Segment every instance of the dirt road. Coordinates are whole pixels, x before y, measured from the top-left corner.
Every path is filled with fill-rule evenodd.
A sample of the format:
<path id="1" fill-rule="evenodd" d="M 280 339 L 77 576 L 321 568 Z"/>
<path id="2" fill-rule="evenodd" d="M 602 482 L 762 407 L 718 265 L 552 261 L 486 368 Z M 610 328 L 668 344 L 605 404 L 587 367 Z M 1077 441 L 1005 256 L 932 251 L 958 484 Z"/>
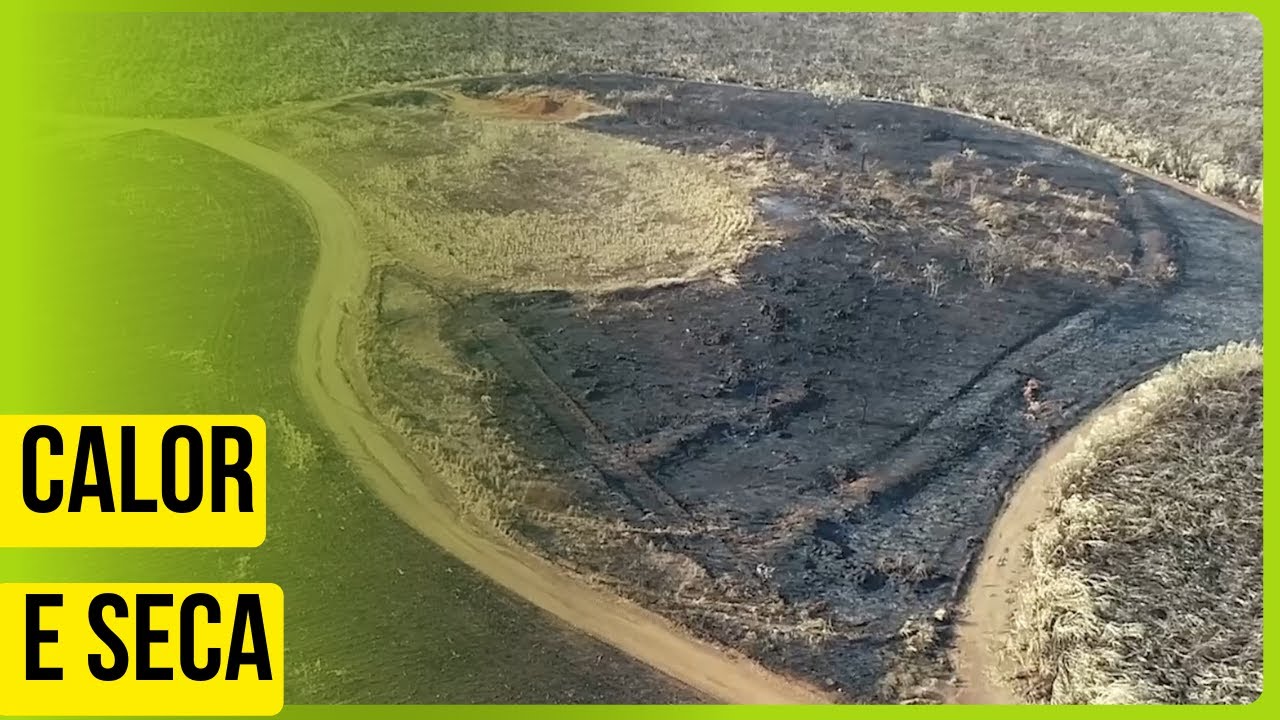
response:
<path id="1" fill-rule="evenodd" d="M 295 371 L 306 397 L 381 500 L 406 523 L 453 555 L 507 589 L 577 629 L 607 643 L 708 696 L 729 703 L 772 704 L 828 702 L 828 698 L 816 689 L 772 673 L 747 658 L 690 637 L 662 617 L 575 579 L 548 562 L 486 530 L 465 523 L 442 483 L 434 482 L 432 470 L 397 436 L 383 427 L 365 405 L 367 394 L 356 346 L 356 329 L 348 320 L 346 308 L 361 299 L 370 270 L 370 255 L 362 240 L 359 222 L 347 201 L 321 177 L 287 157 L 203 122 L 157 121 L 137 126 L 162 130 L 213 148 L 283 182 L 301 198 L 311 212 L 320 248 L 314 281 L 302 314 Z"/>
<path id="2" fill-rule="evenodd" d="M 1010 687 L 992 676 L 1000 665 L 996 648 L 1009 631 L 1012 594 L 1020 584 L 1026 571 L 1026 560 L 1022 551 L 1032 525 L 1047 516 L 1050 509 L 1053 469 L 1098 422 L 1112 415 L 1118 408 L 1114 397 L 1048 448 L 1017 484 L 986 539 L 984 554 L 975 569 L 957 621 L 951 658 L 960 684 L 950 702 L 962 704 L 1023 704 L 1024 700 Z"/>

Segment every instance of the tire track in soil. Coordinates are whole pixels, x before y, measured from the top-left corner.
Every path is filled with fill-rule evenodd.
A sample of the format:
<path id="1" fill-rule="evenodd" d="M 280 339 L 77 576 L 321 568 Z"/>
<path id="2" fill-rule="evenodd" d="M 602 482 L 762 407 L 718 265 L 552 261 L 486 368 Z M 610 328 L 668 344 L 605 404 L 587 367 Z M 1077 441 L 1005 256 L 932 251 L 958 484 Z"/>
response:
<path id="1" fill-rule="evenodd" d="M 471 331 L 503 366 L 505 371 L 529 392 L 537 406 L 553 423 L 571 446 L 578 448 L 586 461 L 597 470 L 609 486 L 626 497 L 640 510 L 660 509 L 667 520 L 679 523 L 690 521 L 690 515 L 685 507 L 636 462 L 617 450 L 615 444 L 566 391 L 546 374 L 535 350 L 492 309 L 485 308 L 486 319 Z"/>

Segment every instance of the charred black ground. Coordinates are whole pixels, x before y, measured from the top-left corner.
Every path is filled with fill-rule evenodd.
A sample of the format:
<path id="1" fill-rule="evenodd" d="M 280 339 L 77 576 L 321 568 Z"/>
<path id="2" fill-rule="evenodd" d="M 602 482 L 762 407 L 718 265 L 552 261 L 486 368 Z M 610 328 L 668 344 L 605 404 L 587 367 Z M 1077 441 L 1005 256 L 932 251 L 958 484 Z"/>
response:
<path id="1" fill-rule="evenodd" d="M 579 507 L 629 528 L 626 544 L 594 548 L 532 522 L 520 529 L 533 544 L 689 625 L 695 632 L 750 653 L 765 664 L 824 682 L 853 700 L 910 698 L 929 676 L 944 674 L 945 612 L 963 588 L 966 573 L 1008 489 L 1045 443 L 1111 394 L 1185 351 L 1261 335 L 1261 233 L 1258 227 L 1195 199 L 1058 145 L 965 118 L 913 107 L 865 102 L 832 105 L 808 95 L 617 76 L 558 76 L 472 82 L 461 88 L 473 94 L 534 82 L 616 99 L 626 112 L 582 121 L 579 126 L 691 154 L 763 145 L 798 168 L 858 174 L 873 166 L 905 178 L 926 177 L 941 154 L 968 152 L 997 174 L 1014 172 L 1115 201 L 1134 245 L 1122 248 L 1134 276 L 1096 279 L 1031 270 L 984 282 L 963 252 L 948 253 L 924 237 L 885 247 L 866 233 L 829 223 L 834 198 L 811 186 L 774 187 L 757 201 L 765 219 L 795 228 L 787 243 L 762 249 L 736 271 L 737 285 L 714 280 L 588 297 L 565 293 L 493 294 L 454 299 L 448 334 L 466 361 L 502 378 L 492 400 L 504 427 L 530 457 L 554 469 Z M 948 279 L 937 287 L 886 279 L 877 262 L 911 268 L 937 262 Z M 1157 252 L 1176 258 L 1177 275 L 1167 283 L 1138 283 L 1137 272 Z M 381 375 L 399 394 L 414 394 L 412 367 Z M 430 289 L 419 275 L 387 269 L 382 284 Z"/>

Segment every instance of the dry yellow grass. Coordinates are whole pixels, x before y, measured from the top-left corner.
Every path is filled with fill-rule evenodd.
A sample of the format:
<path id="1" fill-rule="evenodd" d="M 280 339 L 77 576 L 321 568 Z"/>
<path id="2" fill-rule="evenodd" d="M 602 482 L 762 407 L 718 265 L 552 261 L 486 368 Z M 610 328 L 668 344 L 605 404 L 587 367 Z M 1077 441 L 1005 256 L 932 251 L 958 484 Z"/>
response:
<path id="1" fill-rule="evenodd" d="M 498 392 L 498 379 L 481 369 L 467 366 L 441 338 L 450 309 L 446 301 L 380 272 L 370 287 L 371 298 L 357 310 L 362 331 L 361 346 L 377 401 L 375 412 L 419 453 L 429 458 L 437 476 L 449 486 L 464 514 L 505 533 L 530 510 L 520 502 L 532 489 L 547 485 L 548 477 L 519 453 L 517 443 L 496 423 L 489 393 Z"/>
<path id="2" fill-rule="evenodd" d="M 1028 700 L 1058 703 L 1240 703 L 1252 701 L 1261 692 L 1262 628 L 1262 472 L 1261 349 L 1235 343 L 1212 351 L 1190 353 L 1123 398 L 1120 410 L 1090 431 L 1055 470 L 1052 513 L 1032 530 L 1028 545 L 1028 570 L 1024 586 L 1018 589 L 1002 670 Z"/>
<path id="3" fill-rule="evenodd" d="M 1262 27 L 1254 15 L 1198 13 L 883 13 L 375 14 L 126 14 L 59 17 L 49 65 L 65 83 L 48 83 L 72 91 L 54 99 L 61 107 L 118 114 L 201 114 L 273 105 L 285 100 L 331 96 L 383 82 L 467 74 L 619 71 L 810 90 L 831 98 L 877 97 L 954 109 L 1008 122 L 1196 184 L 1205 191 L 1253 205 L 1262 202 Z"/>
<path id="4" fill-rule="evenodd" d="M 736 173 L 706 157 L 685 155 L 564 125 L 497 117 L 479 117 L 440 106 L 409 110 L 367 107 L 271 121 L 240 129 L 329 170 L 329 176 L 345 190 L 374 236 L 386 242 L 392 254 L 434 275 L 451 275 L 474 287 L 511 290 L 563 289 L 584 290 L 706 274 L 736 265 L 752 247 L 755 216 L 750 194 L 759 180 L 747 173 Z"/>

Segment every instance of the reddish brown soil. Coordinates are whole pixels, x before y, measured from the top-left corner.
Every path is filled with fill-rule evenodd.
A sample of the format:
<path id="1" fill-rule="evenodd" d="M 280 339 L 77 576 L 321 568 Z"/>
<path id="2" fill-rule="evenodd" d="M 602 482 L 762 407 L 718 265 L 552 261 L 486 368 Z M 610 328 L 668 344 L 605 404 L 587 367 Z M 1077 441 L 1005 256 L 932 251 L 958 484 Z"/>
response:
<path id="1" fill-rule="evenodd" d="M 583 94 L 555 89 L 520 92 L 501 92 L 487 95 L 473 96 L 453 91 L 443 91 L 456 109 L 465 113 L 483 116 L 531 121 L 560 123 L 576 121 L 589 117 L 610 114 L 612 110 L 596 103 Z"/>

